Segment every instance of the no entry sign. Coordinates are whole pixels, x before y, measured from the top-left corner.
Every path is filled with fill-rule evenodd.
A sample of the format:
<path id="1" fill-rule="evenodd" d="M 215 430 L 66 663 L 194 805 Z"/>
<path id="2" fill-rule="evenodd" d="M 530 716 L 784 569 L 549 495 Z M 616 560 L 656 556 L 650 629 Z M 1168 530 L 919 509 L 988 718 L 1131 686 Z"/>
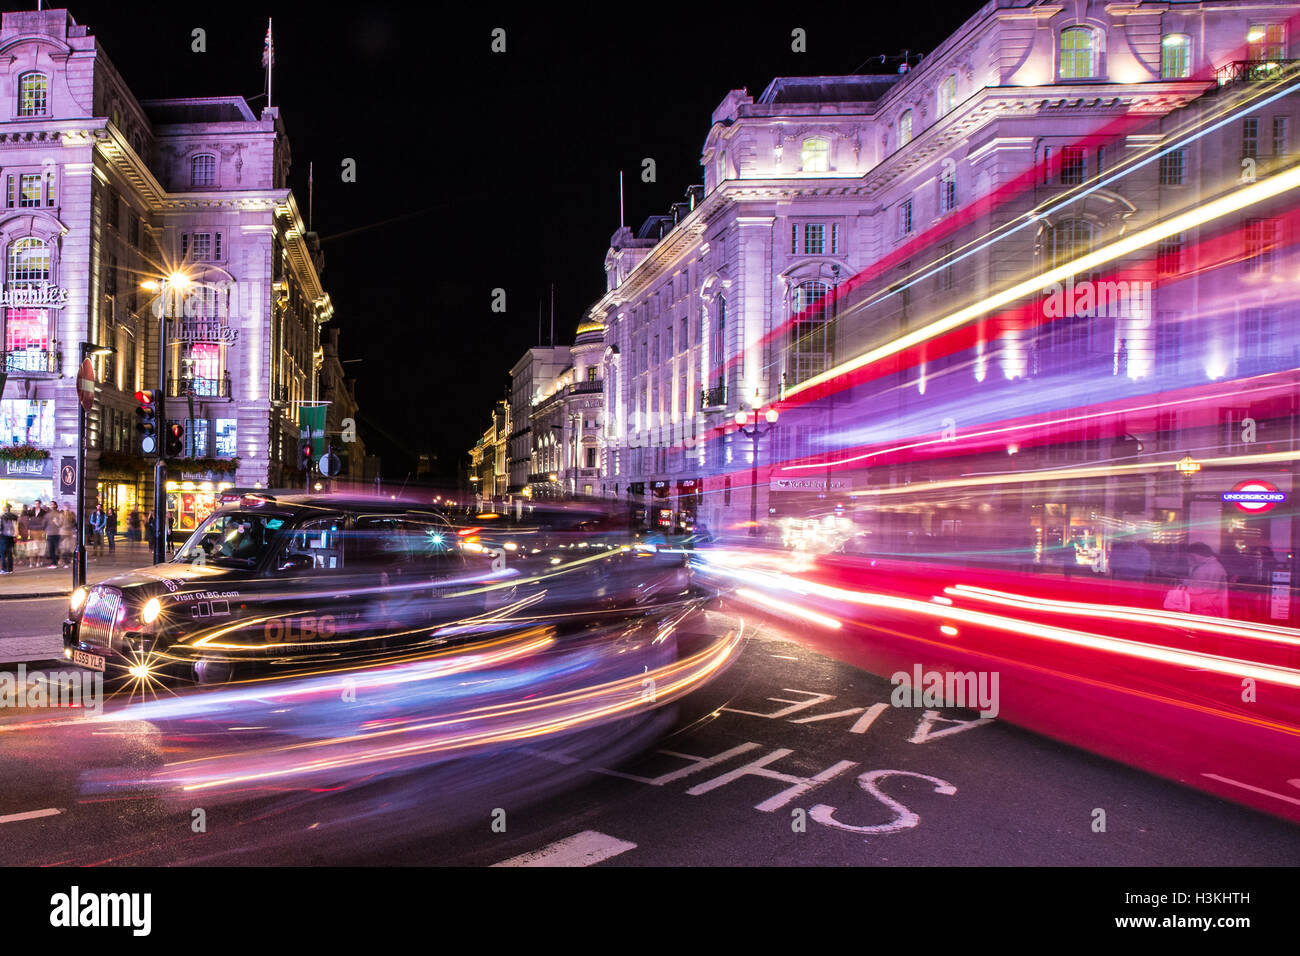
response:
<path id="1" fill-rule="evenodd" d="M 1243 512 L 1254 514 L 1264 513 L 1274 508 L 1277 504 L 1286 501 L 1286 494 L 1268 481 L 1255 479 L 1241 482 L 1234 486 L 1232 490 L 1222 494 L 1222 500 L 1233 504 Z"/>
<path id="2" fill-rule="evenodd" d="M 78 397 L 83 407 L 88 414 L 91 410 L 94 402 L 96 381 L 92 364 L 89 359 L 85 359 L 78 372 L 77 383 Z"/>

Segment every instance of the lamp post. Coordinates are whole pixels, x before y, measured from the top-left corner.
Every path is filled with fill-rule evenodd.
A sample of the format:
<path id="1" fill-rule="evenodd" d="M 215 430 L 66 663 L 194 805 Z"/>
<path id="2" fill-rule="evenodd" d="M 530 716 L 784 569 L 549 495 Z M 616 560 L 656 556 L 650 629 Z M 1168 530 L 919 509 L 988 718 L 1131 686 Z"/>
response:
<path id="1" fill-rule="evenodd" d="M 85 584 L 86 580 L 85 565 L 86 560 L 85 541 L 86 520 L 84 515 L 85 507 L 85 474 L 87 403 L 83 401 L 80 405 L 78 420 L 77 467 L 75 503 L 77 543 L 74 555 L 73 567 L 74 589 Z M 79 368 L 91 356 L 112 354 L 116 352 L 115 348 L 81 341 L 79 355 Z"/>
<path id="2" fill-rule="evenodd" d="M 159 387 L 157 403 L 157 418 L 160 434 L 154 476 L 155 489 L 154 502 L 155 527 L 154 546 L 154 564 L 163 563 L 166 559 L 170 533 L 167 517 L 165 484 L 166 480 L 165 442 L 161 433 L 167 428 L 165 412 L 167 385 L 166 345 L 167 321 L 175 315 L 169 315 L 169 302 L 165 297 L 159 312 L 158 346 L 159 366 Z M 176 297 L 193 283 L 186 274 L 178 271 L 172 273 L 157 281 L 151 280 L 141 283 L 141 288 L 151 291 L 171 292 L 170 307 L 174 309 Z"/>
<path id="3" fill-rule="evenodd" d="M 772 429 L 780 415 L 774 406 L 761 413 L 759 406 L 752 407 L 753 425 L 747 428 L 746 425 L 751 415 L 742 410 L 736 412 L 734 418 L 740 432 L 749 437 L 752 442 L 751 514 L 750 527 L 750 536 L 758 536 L 757 509 L 758 481 L 758 456 L 759 440 Z M 765 428 L 761 423 L 761 419 L 765 419 L 768 424 Z"/>

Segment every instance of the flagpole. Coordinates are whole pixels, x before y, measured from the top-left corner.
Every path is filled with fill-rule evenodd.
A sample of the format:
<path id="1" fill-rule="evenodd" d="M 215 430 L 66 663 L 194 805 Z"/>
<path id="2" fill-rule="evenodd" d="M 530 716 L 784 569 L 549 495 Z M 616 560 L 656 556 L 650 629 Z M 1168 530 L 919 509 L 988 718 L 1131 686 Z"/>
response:
<path id="1" fill-rule="evenodd" d="M 268 29 L 266 43 L 265 57 L 267 69 L 267 105 L 269 109 L 273 105 L 272 96 L 273 57 L 272 18 L 268 18 Z"/>

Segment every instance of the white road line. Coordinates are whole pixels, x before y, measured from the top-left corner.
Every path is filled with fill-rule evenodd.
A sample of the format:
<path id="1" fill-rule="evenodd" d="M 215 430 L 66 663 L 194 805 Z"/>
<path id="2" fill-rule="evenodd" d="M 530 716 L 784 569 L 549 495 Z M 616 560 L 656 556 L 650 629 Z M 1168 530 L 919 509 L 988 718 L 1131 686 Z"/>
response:
<path id="1" fill-rule="evenodd" d="M 1300 805 L 1300 799 L 1271 791 L 1213 773 L 1203 773 L 1202 776 L 1239 787 L 1263 795 L 1267 795 L 1294 804 Z"/>
<path id="2" fill-rule="evenodd" d="M 558 841 L 533 851 L 493 864 L 496 867 L 580 867 L 589 866 L 636 848 L 635 844 L 594 831 L 588 830 Z"/>
<path id="3" fill-rule="evenodd" d="M 63 810 L 55 808 L 48 808 L 40 810 L 30 811 L 15 814 L 0 816 L 0 824 L 22 821 L 60 814 Z"/>

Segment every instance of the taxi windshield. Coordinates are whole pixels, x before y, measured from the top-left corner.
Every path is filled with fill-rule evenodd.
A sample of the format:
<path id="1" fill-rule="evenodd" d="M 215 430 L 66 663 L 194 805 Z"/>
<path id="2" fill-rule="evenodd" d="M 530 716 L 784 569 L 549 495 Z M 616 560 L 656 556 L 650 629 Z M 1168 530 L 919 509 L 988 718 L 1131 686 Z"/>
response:
<path id="1" fill-rule="evenodd" d="M 270 550 L 271 542 L 284 519 L 261 514 L 218 512 L 207 519 L 192 535 L 173 560 L 178 563 L 205 564 L 250 568 L 256 567 Z"/>

